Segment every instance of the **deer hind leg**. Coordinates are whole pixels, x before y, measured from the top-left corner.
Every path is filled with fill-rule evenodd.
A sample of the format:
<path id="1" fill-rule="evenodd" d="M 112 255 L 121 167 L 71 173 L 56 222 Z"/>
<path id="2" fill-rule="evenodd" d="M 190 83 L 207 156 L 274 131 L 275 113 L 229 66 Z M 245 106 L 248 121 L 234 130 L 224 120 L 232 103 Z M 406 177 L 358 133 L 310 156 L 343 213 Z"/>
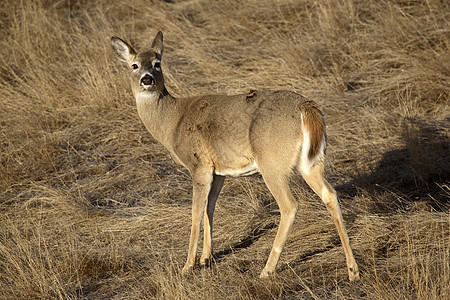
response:
<path id="1" fill-rule="evenodd" d="M 213 215 L 216 203 L 217 200 L 225 179 L 224 176 L 217 175 L 213 175 L 213 179 L 209 193 L 207 203 L 204 209 L 204 240 L 202 254 L 200 260 L 200 266 L 207 266 L 211 263 L 213 247 L 212 237 L 213 219 Z"/>
<path id="2" fill-rule="evenodd" d="M 293 197 L 289 188 L 289 184 L 288 180 L 289 174 L 285 174 L 274 172 L 275 171 L 265 172 L 260 169 L 265 182 L 275 199 L 279 207 L 281 217 L 278 230 L 274 241 L 273 246 L 266 264 L 260 275 L 260 278 L 266 278 L 274 272 L 280 256 L 292 227 L 298 207 L 298 206 Z"/>
<path id="3" fill-rule="evenodd" d="M 189 247 L 187 260 L 185 265 L 182 270 L 182 274 L 186 274 L 190 272 L 193 268 L 195 264 L 196 255 L 201 222 L 204 208 L 207 201 L 213 180 L 212 170 L 201 168 L 203 169 L 198 169 L 191 173 L 193 180 L 193 189 L 192 212 L 192 223 Z"/>
<path id="4" fill-rule="evenodd" d="M 359 270 L 354 258 L 347 233 L 344 224 L 336 193 L 332 186 L 328 183 L 324 177 L 324 166 L 323 161 L 319 161 L 307 172 L 300 167 L 299 170 L 307 183 L 322 200 L 330 214 L 337 228 L 345 253 L 349 276 L 349 280 L 351 281 L 359 279 Z"/>

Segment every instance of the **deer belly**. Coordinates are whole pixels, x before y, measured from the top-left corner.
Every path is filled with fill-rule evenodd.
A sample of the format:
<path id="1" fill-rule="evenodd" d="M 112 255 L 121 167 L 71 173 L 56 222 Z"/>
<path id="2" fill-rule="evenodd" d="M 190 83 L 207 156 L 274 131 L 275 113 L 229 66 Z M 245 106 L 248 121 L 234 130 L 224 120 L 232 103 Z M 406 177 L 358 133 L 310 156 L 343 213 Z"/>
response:
<path id="1" fill-rule="evenodd" d="M 215 171 L 215 174 L 223 176 L 231 176 L 233 177 L 246 176 L 254 174 L 258 172 L 258 167 L 255 161 L 253 161 L 248 164 L 242 168 L 238 169 L 227 169 L 219 170 Z"/>

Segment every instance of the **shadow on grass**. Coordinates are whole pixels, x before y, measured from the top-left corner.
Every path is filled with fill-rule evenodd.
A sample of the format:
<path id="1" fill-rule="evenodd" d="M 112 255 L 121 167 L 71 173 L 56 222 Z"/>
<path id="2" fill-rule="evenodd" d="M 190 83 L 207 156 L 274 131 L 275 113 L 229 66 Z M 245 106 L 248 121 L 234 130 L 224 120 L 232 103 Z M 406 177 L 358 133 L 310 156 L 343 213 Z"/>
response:
<path id="1" fill-rule="evenodd" d="M 249 235 L 227 248 L 217 252 L 214 255 L 214 260 L 219 260 L 232 253 L 249 247 L 254 243 L 261 238 L 264 233 L 269 230 L 274 228 L 277 225 L 273 223 L 270 223 L 260 228 L 255 228 Z"/>
<path id="2" fill-rule="evenodd" d="M 450 185 L 450 144 L 444 124 L 440 126 L 413 119 L 405 119 L 403 126 L 403 136 L 406 147 L 386 152 L 375 170 L 367 174 L 362 174 L 349 183 L 336 187 L 340 192 L 352 197 L 362 192 L 367 194 L 378 195 L 394 194 L 397 200 L 389 203 L 380 203 L 378 209 L 384 211 L 407 204 L 420 203 L 427 205 L 438 211 L 444 211 L 450 208 L 449 194 L 444 189 Z M 450 123 L 448 118 L 446 124 Z"/>

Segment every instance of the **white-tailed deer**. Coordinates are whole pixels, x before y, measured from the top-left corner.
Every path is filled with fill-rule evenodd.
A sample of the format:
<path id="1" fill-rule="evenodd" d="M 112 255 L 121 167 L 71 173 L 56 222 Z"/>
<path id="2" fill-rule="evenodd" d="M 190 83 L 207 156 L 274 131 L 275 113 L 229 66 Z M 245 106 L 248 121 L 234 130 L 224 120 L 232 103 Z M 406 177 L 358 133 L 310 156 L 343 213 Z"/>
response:
<path id="1" fill-rule="evenodd" d="M 159 32 L 145 52 L 138 53 L 124 41 L 116 37 L 111 38 L 112 45 L 120 60 L 127 62 L 131 69 L 131 85 L 140 118 L 153 137 L 166 147 L 175 161 L 189 170 L 193 181 L 192 222 L 188 256 L 182 271 L 187 274 L 195 265 L 197 248 L 201 222 L 204 211 L 204 241 L 200 264 L 207 265 L 212 258 L 212 236 L 213 214 L 216 202 L 226 176 L 243 176 L 260 172 L 266 184 L 276 200 L 281 214 L 281 219 L 271 252 L 260 277 L 267 277 L 274 272 L 294 220 L 298 205 L 294 200 L 289 187 L 289 178 L 293 169 L 297 169 L 308 184 L 324 202 L 336 225 L 345 252 L 350 281 L 359 278 L 358 267 L 354 259 L 335 191 L 324 177 L 324 166 L 326 139 L 324 118 L 317 104 L 291 91 L 251 91 L 245 94 L 231 96 L 221 95 L 212 95 L 182 98 L 173 98 L 165 87 L 161 64 L 161 59 L 163 52 L 163 34 Z"/>

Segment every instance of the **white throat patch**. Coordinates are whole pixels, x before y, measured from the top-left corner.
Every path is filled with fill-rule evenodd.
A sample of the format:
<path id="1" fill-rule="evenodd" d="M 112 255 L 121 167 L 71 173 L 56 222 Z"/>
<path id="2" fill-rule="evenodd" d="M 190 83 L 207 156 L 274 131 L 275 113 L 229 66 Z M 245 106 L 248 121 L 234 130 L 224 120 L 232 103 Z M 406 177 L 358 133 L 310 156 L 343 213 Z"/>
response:
<path id="1" fill-rule="evenodd" d="M 156 99 L 157 99 L 158 93 L 155 91 L 150 91 L 152 92 L 146 91 L 140 91 L 142 92 L 137 92 L 135 98 L 136 98 L 136 102 L 151 102 Z"/>

